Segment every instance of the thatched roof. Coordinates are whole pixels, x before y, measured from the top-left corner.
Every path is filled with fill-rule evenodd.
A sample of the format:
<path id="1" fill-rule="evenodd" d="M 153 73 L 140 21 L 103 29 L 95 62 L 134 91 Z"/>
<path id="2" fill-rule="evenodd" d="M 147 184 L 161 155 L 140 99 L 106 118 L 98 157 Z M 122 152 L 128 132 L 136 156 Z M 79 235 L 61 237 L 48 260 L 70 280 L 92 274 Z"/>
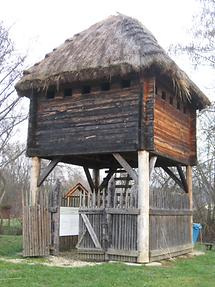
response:
<path id="1" fill-rule="evenodd" d="M 17 91 L 20 96 L 29 95 L 29 91 L 33 88 L 37 89 L 46 88 L 51 85 L 57 85 L 77 81 L 84 81 L 98 79 L 109 79 L 114 76 L 123 76 L 131 72 L 143 72 L 148 71 L 152 68 L 169 77 L 172 81 L 177 90 L 177 94 L 188 97 L 193 93 L 199 107 L 202 108 L 210 104 L 209 100 L 200 90 L 176 64 L 166 53 L 148 29 L 135 19 L 122 15 L 111 16 L 67 40 L 63 44 L 46 55 L 44 59 L 23 73 L 23 76 L 16 86 Z"/>

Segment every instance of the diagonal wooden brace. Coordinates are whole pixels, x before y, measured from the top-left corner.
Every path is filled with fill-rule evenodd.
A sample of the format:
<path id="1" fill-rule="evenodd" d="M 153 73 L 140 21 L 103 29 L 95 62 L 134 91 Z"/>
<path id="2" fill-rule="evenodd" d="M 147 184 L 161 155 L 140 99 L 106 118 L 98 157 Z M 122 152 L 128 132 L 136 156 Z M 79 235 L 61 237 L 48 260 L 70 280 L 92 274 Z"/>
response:
<path id="1" fill-rule="evenodd" d="M 53 159 L 45 169 L 41 176 L 40 177 L 38 181 L 37 186 L 40 187 L 45 180 L 55 167 L 58 163 L 59 163 L 60 159 L 54 159 L 54 161 Z"/>
<path id="2" fill-rule="evenodd" d="M 126 171 L 135 182 L 137 185 L 138 179 L 138 177 L 137 173 L 128 163 L 119 153 L 113 153 L 114 158 L 119 162 L 119 163 Z"/>
<path id="3" fill-rule="evenodd" d="M 86 214 L 81 214 L 81 216 L 89 233 L 93 242 L 94 243 L 96 248 L 98 249 L 102 249 L 102 248 L 97 237 L 96 233 L 95 233 L 91 224 Z"/>

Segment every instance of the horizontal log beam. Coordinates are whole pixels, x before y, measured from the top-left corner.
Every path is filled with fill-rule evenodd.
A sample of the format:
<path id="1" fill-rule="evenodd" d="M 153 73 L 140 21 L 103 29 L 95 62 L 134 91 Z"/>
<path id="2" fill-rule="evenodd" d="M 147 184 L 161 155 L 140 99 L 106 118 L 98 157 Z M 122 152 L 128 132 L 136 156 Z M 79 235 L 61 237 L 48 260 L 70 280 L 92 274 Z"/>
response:
<path id="1" fill-rule="evenodd" d="M 138 255 L 138 251 L 134 250 L 127 250 L 111 249 L 110 248 L 107 250 L 107 254 L 110 255 L 126 256 L 131 257 L 137 257 Z"/>
<path id="2" fill-rule="evenodd" d="M 116 208 L 106 208 L 105 210 L 107 214 L 129 214 L 138 215 L 140 213 L 138 208 L 120 208 L 122 209 Z"/>
<path id="3" fill-rule="evenodd" d="M 167 209 L 155 209 L 151 208 L 149 212 L 150 216 L 190 216 L 192 215 L 192 211 L 188 209 L 184 210 L 179 209 L 175 210 Z"/>
<path id="4" fill-rule="evenodd" d="M 175 253 L 182 251 L 186 251 L 191 249 L 193 248 L 192 244 L 189 244 L 188 242 L 188 244 L 176 246 L 175 247 L 171 247 L 164 249 L 151 250 L 150 253 L 151 257 L 154 257 L 163 255 L 167 254 L 170 257 L 175 255 Z"/>

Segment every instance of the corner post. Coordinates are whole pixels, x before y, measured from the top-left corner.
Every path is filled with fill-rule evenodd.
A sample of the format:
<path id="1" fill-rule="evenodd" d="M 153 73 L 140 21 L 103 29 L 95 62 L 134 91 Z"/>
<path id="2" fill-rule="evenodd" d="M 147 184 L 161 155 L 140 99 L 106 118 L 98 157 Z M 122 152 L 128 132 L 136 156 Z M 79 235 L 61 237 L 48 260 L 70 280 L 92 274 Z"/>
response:
<path id="1" fill-rule="evenodd" d="M 189 207 L 190 211 L 193 211 L 193 201 L 192 184 L 192 166 L 186 166 L 186 177 L 188 189 L 189 203 Z M 193 234 L 193 215 L 191 215 L 190 218 L 190 241 L 192 244 Z"/>
<path id="2" fill-rule="evenodd" d="M 36 204 L 38 189 L 38 185 L 37 185 L 40 174 L 41 164 L 41 159 L 38 157 L 32 157 L 31 173 L 30 182 L 30 206 L 35 206 Z"/>
<path id="3" fill-rule="evenodd" d="M 138 205 L 139 211 L 138 220 L 137 237 L 138 253 L 138 257 L 137 259 L 138 263 L 145 263 L 149 262 L 149 152 L 145 151 L 138 151 Z"/>

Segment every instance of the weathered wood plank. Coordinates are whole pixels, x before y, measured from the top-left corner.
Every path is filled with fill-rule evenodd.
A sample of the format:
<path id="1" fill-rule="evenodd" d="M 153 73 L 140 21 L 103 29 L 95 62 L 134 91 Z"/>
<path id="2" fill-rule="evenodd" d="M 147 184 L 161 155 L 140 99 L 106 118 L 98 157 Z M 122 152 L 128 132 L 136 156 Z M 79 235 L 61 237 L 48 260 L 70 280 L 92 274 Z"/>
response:
<path id="1" fill-rule="evenodd" d="M 196 153 L 196 149 L 195 145 L 196 141 L 195 136 L 195 128 L 191 119 L 195 119 L 195 111 L 191 108 L 189 103 L 186 103 L 186 114 L 181 108 L 180 110 L 169 102 L 168 98 L 171 92 L 166 90 L 162 88 L 166 93 L 168 99 L 164 100 L 160 96 L 156 96 L 155 102 L 154 115 L 154 135 L 155 149 L 157 153 L 163 154 L 185 164 L 189 163 L 191 164 L 195 163 Z"/>
<path id="2" fill-rule="evenodd" d="M 185 216 L 190 215 L 190 216 L 192 215 L 192 211 L 187 209 L 188 210 L 182 209 L 183 210 L 177 209 L 179 210 L 174 209 L 176 210 L 166 209 L 160 209 L 150 208 L 150 212 L 149 210 L 151 216 L 155 215 L 158 216 Z"/>
<path id="3" fill-rule="evenodd" d="M 184 245 L 177 246 L 171 247 L 169 247 L 165 249 L 151 250 L 150 253 L 151 257 L 156 257 L 161 255 L 168 254 L 170 258 L 173 254 L 180 251 L 191 250 L 192 248 L 192 244 L 186 244 Z"/>
<path id="4" fill-rule="evenodd" d="M 122 256 L 137 257 L 138 255 L 138 251 L 134 250 L 125 250 L 113 249 L 109 248 L 107 251 L 107 254 L 110 255 L 117 255 Z"/>
<path id="5" fill-rule="evenodd" d="M 135 214 L 133 215 L 137 214 L 136 215 L 140 214 L 140 213 L 139 209 L 135 208 L 106 208 L 105 210 L 107 214 L 128 214 L 126 215 L 131 214 Z"/>
<path id="6" fill-rule="evenodd" d="M 93 228 L 87 216 L 87 215 L 82 213 L 81 216 L 84 222 L 93 242 L 94 243 L 96 248 L 98 249 L 102 249 L 100 242 L 98 240 L 96 233 L 95 233 Z"/>
<path id="7" fill-rule="evenodd" d="M 82 154 L 90 152 L 97 150 L 99 152 L 112 152 L 118 150 L 120 151 L 121 143 L 124 142 L 127 150 L 135 150 L 138 142 L 138 91 L 137 86 L 135 89 L 119 90 L 115 93 L 113 89 L 110 93 L 103 93 L 99 91 L 89 96 L 77 95 L 69 99 L 63 98 L 57 98 L 47 102 L 46 98 L 38 97 L 39 103 L 38 102 L 37 123 L 35 145 L 28 145 L 27 155 L 47 155 L 74 154 Z M 81 144 L 86 141 L 85 145 Z"/>

